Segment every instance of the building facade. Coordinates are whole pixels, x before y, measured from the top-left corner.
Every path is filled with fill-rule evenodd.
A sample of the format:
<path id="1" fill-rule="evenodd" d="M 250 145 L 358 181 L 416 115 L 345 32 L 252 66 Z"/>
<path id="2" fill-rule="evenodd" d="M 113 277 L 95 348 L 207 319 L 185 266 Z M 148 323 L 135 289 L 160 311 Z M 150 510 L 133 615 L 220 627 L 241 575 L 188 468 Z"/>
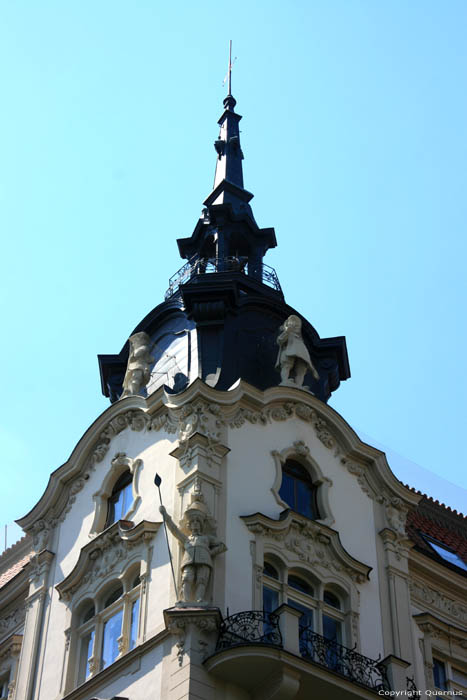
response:
<path id="1" fill-rule="evenodd" d="M 165 300 L 140 322 L 119 354 L 99 356 L 102 390 L 112 404 L 86 431 L 66 463 L 52 474 L 45 492 L 32 511 L 18 521 L 26 536 L 0 557 L 0 698 L 12 700 L 288 700 L 373 698 L 395 694 L 416 697 L 431 692 L 462 695 L 467 689 L 466 518 L 403 484 L 394 476 L 383 453 L 362 441 L 343 418 L 326 403 L 350 373 L 344 337 L 322 338 L 307 320 L 286 304 L 276 272 L 263 261 L 268 249 L 276 246 L 275 229 L 258 227 L 250 203 L 253 195 L 244 188 L 238 112 L 230 89 L 218 126 L 215 182 L 191 237 L 177 240 L 185 265 L 171 278 Z"/>

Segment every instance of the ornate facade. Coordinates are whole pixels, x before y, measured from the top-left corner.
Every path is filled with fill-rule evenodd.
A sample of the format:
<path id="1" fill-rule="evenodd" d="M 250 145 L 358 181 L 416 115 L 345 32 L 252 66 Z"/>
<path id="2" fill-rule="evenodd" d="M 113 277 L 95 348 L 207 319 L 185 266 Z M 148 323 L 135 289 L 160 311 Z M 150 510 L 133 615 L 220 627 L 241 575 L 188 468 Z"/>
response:
<path id="1" fill-rule="evenodd" d="M 262 259 L 276 243 L 274 229 L 258 227 L 250 203 L 253 195 L 244 189 L 238 113 L 230 90 L 219 123 L 215 183 L 191 237 L 177 241 L 186 264 L 171 278 L 166 298 L 136 327 L 118 355 L 99 355 L 102 389 L 112 404 L 87 430 L 64 465 L 52 473 L 45 492 L 32 511 L 18 521 L 26 536 L 0 557 L 0 698 L 12 700 L 249 700 L 325 698 L 343 700 L 392 695 L 421 696 L 428 690 L 461 695 L 467 687 L 466 518 L 403 485 L 393 474 L 382 452 L 362 442 L 345 420 L 326 403 L 330 396 L 350 374 L 344 337 L 322 339 L 308 321 L 286 304 L 278 278 Z"/>

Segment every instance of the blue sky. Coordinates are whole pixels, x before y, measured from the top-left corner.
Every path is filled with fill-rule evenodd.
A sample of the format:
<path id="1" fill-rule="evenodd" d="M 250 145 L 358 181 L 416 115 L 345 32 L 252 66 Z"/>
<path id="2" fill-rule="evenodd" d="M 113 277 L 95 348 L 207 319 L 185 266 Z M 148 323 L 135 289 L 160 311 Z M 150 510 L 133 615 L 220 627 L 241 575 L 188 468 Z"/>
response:
<path id="1" fill-rule="evenodd" d="M 135 325 L 162 299 L 169 277 L 182 265 L 174 239 L 190 235 L 213 181 L 218 118 L 221 113 L 229 38 L 234 40 L 233 91 L 242 115 L 245 186 L 254 193 L 253 207 L 260 226 L 275 226 L 279 246 L 265 260 L 277 270 L 288 302 L 308 318 L 322 336 L 346 335 L 352 375 L 329 402 L 359 431 L 422 467 L 412 470 L 406 460 L 391 462 L 398 477 L 465 511 L 466 460 L 463 445 L 466 421 L 465 320 L 466 277 L 467 47 L 467 5 L 464 1 L 302 0 L 220 3 L 183 1 L 171 6 L 160 1 L 5 1 L 0 4 L 0 84 L 2 89 L 0 175 L 0 228 L 2 235 L 1 295 L 3 390 L 0 431 L 4 475 L 2 519 L 7 523 L 29 511 L 45 487 L 50 472 L 64 462 L 84 431 L 108 403 L 101 395 L 96 354 L 118 352 Z"/>

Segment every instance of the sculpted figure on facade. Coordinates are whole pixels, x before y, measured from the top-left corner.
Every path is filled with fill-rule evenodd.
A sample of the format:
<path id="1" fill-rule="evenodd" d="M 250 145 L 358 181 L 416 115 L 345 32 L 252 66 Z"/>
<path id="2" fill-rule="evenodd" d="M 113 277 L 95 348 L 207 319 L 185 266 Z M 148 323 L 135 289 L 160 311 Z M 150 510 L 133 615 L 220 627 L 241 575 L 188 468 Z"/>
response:
<path id="1" fill-rule="evenodd" d="M 303 388 L 303 383 L 306 372 L 310 371 L 315 379 L 319 380 L 319 375 L 312 362 L 308 351 L 302 337 L 302 321 L 297 315 L 290 315 L 279 329 L 279 335 L 276 341 L 279 347 L 277 359 L 275 367 L 280 371 L 281 377 L 281 385 Z"/>
<path id="2" fill-rule="evenodd" d="M 183 545 L 184 551 L 181 566 L 181 589 L 180 604 L 191 602 L 203 605 L 207 603 L 207 591 L 211 576 L 214 557 L 228 550 L 224 543 L 220 542 L 215 535 L 215 529 L 213 520 L 210 516 L 202 494 L 197 492 L 191 498 L 179 528 L 174 522 L 162 504 L 159 509 L 169 530 Z"/>
<path id="3" fill-rule="evenodd" d="M 123 383 L 123 390 L 121 398 L 133 395 L 138 395 L 142 389 L 146 386 L 149 380 L 151 367 L 154 361 L 151 351 L 151 342 L 149 336 L 144 332 L 140 332 L 133 335 L 129 338 L 130 349 L 127 367 Z"/>

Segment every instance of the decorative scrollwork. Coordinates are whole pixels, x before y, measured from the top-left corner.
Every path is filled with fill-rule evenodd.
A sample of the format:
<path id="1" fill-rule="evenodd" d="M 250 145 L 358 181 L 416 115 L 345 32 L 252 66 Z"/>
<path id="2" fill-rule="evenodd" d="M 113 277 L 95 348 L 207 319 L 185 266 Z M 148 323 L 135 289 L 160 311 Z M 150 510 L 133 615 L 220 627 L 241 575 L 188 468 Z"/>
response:
<path id="1" fill-rule="evenodd" d="M 414 678 L 407 677 L 406 680 L 407 697 L 419 697 L 420 693 L 416 685 Z"/>
<path id="2" fill-rule="evenodd" d="M 236 646 L 248 644 L 262 644 L 282 647 L 282 638 L 279 626 L 279 615 L 263 611 L 244 611 L 230 616 L 224 620 L 221 626 L 216 649 L 218 651 Z"/>
<path id="3" fill-rule="evenodd" d="M 341 675 L 354 682 L 376 691 L 390 689 L 385 667 L 381 665 L 380 659 L 375 660 L 367 657 L 332 640 L 326 638 L 314 632 L 308 627 L 300 627 L 300 652 L 302 657 L 327 668 Z"/>

